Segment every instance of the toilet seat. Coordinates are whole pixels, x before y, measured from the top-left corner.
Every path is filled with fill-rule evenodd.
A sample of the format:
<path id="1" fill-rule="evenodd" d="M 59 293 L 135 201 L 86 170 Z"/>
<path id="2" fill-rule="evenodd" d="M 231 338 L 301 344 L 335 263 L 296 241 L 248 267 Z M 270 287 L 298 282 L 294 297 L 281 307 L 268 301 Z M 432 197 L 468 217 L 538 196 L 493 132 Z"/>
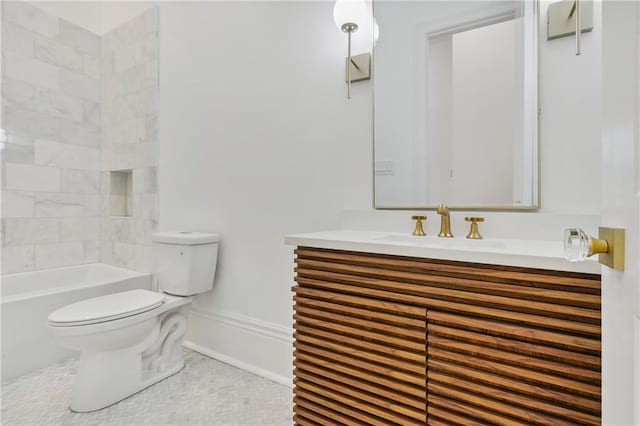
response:
<path id="1" fill-rule="evenodd" d="M 50 314 L 48 318 L 49 325 L 56 327 L 71 327 L 103 323 L 137 315 L 154 309 L 162 305 L 165 299 L 163 294 L 141 289 L 127 291 L 101 296 L 77 302 L 57 310 Z"/>

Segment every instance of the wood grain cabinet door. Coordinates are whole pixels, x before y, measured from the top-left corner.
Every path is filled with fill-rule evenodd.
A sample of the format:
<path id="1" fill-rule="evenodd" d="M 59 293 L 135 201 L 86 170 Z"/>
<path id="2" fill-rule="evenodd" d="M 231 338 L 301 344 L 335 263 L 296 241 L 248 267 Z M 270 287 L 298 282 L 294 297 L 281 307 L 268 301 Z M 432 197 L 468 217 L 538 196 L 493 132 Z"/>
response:
<path id="1" fill-rule="evenodd" d="M 563 425 L 600 425 L 601 384 L 600 379 L 600 276 L 592 275 L 385 255 L 299 247 L 296 251 L 294 374 L 295 422 L 302 425 L 425 425 Z"/>

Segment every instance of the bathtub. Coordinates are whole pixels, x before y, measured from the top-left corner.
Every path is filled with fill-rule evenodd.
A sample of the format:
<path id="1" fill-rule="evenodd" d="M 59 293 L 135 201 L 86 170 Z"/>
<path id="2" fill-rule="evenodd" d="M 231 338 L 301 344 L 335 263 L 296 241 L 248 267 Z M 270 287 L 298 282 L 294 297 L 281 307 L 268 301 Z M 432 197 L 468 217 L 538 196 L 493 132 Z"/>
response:
<path id="1" fill-rule="evenodd" d="M 1 349 L 1 374 L 3 382 L 42 367 L 52 364 L 70 357 L 74 352 L 59 346 L 47 326 L 47 317 L 53 311 L 71 303 L 97 296 L 134 289 L 151 289 L 152 285 L 151 273 L 141 273 L 104 264 L 91 264 L 32 272 L 3 275 L 0 279 Z"/>

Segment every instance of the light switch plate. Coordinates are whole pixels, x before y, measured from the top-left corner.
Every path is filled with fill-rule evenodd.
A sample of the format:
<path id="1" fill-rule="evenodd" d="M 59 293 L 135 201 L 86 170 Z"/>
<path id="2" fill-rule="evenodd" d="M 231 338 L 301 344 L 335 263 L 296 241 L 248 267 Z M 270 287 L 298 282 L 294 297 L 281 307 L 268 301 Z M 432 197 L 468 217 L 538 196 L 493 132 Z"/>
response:
<path id="1" fill-rule="evenodd" d="M 570 16 L 575 0 L 564 0 L 550 4 L 547 11 L 547 29 L 548 35 L 547 40 L 550 40 L 567 36 L 575 35 L 576 31 L 576 14 L 575 12 Z M 581 33 L 590 32 L 593 28 L 593 5 L 592 1 L 580 0 L 581 16 Z"/>

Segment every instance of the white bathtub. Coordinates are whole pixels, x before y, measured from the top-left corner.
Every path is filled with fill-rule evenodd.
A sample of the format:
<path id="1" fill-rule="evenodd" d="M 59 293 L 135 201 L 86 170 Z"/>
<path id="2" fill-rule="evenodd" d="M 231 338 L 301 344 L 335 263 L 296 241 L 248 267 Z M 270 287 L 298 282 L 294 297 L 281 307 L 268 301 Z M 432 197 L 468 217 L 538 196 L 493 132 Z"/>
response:
<path id="1" fill-rule="evenodd" d="M 74 352 L 59 346 L 47 326 L 47 317 L 53 311 L 71 303 L 92 297 L 138 288 L 151 289 L 152 282 L 150 273 L 140 273 L 99 263 L 32 272 L 3 275 L 0 279 L 1 323 L 2 383 L 38 368 L 52 364 L 72 356 Z"/>

